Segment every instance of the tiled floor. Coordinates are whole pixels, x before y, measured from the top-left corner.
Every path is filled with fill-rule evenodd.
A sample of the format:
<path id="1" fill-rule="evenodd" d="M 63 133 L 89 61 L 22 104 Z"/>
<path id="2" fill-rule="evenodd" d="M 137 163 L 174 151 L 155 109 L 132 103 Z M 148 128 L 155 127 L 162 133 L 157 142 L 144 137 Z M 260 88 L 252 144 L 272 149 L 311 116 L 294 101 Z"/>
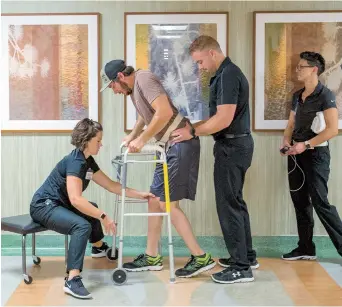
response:
<path id="1" fill-rule="evenodd" d="M 21 268 L 21 258 L 2 256 L 1 263 L 2 272 L 1 299 L 2 305 L 41 306 L 75 306 L 79 305 L 92 306 L 108 305 L 115 306 L 163 306 L 167 305 L 180 306 L 262 306 L 328 305 L 333 306 L 342 305 L 342 261 L 338 259 L 329 259 L 318 262 L 286 262 L 279 259 L 265 258 L 258 259 L 261 265 L 259 269 L 255 271 L 255 282 L 243 284 L 223 285 L 212 282 L 209 274 L 220 269 L 218 265 L 210 272 L 191 279 L 178 279 L 175 284 L 169 284 L 169 272 L 166 259 L 164 271 L 158 272 L 151 272 L 129 273 L 127 283 L 122 286 L 115 286 L 111 280 L 111 272 L 116 266 L 116 262 L 112 263 L 105 259 L 96 259 L 86 258 L 84 271 L 82 275 L 84 283 L 93 296 L 92 300 L 79 300 L 64 294 L 62 289 L 64 272 L 64 257 L 42 257 L 42 262 L 40 266 L 31 266 L 32 260 L 28 257 L 28 270 L 34 279 L 32 285 L 27 285 L 22 281 Z M 176 268 L 181 266 L 187 260 L 183 258 L 176 258 Z"/>

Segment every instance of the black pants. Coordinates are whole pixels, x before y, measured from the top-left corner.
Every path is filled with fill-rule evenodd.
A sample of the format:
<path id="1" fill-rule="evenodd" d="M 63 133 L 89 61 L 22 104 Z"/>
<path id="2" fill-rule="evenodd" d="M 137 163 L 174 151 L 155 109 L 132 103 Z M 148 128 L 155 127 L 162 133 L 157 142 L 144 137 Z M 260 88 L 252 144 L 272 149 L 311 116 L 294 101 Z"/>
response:
<path id="1" fill-rule="evenodd" d="M 311 253 L 315 252 L 315 246 L 313 242 L 313 232 L 314 226 L 313 207 L 326 230 L 339 254 L 342 256 L 342 222 L 337 211 L 335 206 L 330 205 L 328 198 L 328 188 L 327 183 L 329 178 L 330 168 L 330 155 L 329 146 L 324 147 L 317 147 L 312 150 L 307 150 L 300 154 L 295 156 L 296 161 L 300 168 L 304 171 L 305 177 L 305 182 L 303 186 L 300 190 L 291 192 L 291 196 L 295 209 L 299 239 L 298 245 L 300 250 L 304 252 Z M 288 175 L 290 190 L 296 190 L 303 184 L 303 175 L 298 167 Z M 288 168 L 289 172 L 294 169 L 295 163 L 290 155 L 288 158 Z"/>
<path id="2" fill-rule="evenodd" d="M 65 235 L 70 235 L 70 241 L 68 253 L 67 268 L 67 273 L 73 269 L 79 269 L 81 272 L 83 268 L 84 257 L 88 240 L 91 244 L 97 242 L 104 238 L 101 223 L 98 219 L 88 216 L 82 213 L 75 208 L 70 206 L 62 206 L 52 201 L 48 200 L 37 204 L 31 204 L 30 209 L 30 214 L 33 220 L 39 223 L 49 229 Z M 91 204 L 97 207 L 95 203 Z"/>
<path id="3" fill-rule="evenodd" d="M 256 253 L 252 248 L 252 241 L 249 215 L 247 206 L 243 198 L 243 188 L 246 172 L 251 165 L 254 148 L 254 142 L 252 136 L 231 139 L 224 139 L 216 141 L 214 147 L 214 155 L 215 159 L 214 172 L 214 180 L 216 199 L 217 211 L 224 239 L 230 256 L 236 264 L 231 266 L 241 271 L 250 267 L 249 262 L 254 261 L 256 257 Z"/>

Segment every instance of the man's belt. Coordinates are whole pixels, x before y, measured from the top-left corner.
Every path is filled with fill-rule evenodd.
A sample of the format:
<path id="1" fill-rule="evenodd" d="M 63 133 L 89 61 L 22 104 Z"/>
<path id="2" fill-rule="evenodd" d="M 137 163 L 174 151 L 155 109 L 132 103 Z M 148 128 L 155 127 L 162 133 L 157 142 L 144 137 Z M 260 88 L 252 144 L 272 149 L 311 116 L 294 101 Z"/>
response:
<path id="1" fill-rule="evenodd" d="M 250 133 L 245 133 L 243 134 L 225 134 L 219 135 L 214 137 L 215 140 L 224 139 L 233 139 L 238 138 L 245 137 L 250 135 Z"/>

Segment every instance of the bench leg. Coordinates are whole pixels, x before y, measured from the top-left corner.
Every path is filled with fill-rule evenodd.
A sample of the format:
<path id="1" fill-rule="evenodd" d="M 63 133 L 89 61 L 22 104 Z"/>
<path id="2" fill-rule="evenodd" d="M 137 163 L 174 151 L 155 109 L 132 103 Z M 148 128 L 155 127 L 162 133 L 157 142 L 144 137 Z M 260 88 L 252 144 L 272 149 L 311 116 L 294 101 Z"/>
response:
<path id="1" fill-rule="evenodd" d="M 22 235 L 22 269 L 23 273 L 24 281 L 26 284 L 30 284 L 32 281 L 32 277 L 28 275 L 27 276 L 26 267 L 26 235 Z"/>
<path id="2" fill-rule="evenodd" d="M 35 253 L 36 242 L 35 238 L 35 233 L 32 233 L 32 254 L 33 262 L 35 265 L 39 265 L 41 261 L 40 257 L 37 257 Z"/>

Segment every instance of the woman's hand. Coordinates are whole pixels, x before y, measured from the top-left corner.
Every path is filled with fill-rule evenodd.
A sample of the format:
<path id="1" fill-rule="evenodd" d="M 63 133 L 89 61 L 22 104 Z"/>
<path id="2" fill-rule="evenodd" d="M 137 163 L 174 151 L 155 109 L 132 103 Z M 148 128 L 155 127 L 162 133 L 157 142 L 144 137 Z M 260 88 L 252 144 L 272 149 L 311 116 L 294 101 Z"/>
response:
<path id="1" fill-rule="evenodd" d="M 151 193 L 147 192 L 138 192 L 138 195 L 140 199 L 144 199 L 155 198 L 155 195 Z"/>
<path id="2" fill-rule="evenodd" d="M 113 236 L 116 232 L 116 226 L 113 220 L 112 220 L 107 216 L 103 219 L 101 219 L 101 221 L 105 229 L 106 234 L 110 235 L 112 234 Z"/>

